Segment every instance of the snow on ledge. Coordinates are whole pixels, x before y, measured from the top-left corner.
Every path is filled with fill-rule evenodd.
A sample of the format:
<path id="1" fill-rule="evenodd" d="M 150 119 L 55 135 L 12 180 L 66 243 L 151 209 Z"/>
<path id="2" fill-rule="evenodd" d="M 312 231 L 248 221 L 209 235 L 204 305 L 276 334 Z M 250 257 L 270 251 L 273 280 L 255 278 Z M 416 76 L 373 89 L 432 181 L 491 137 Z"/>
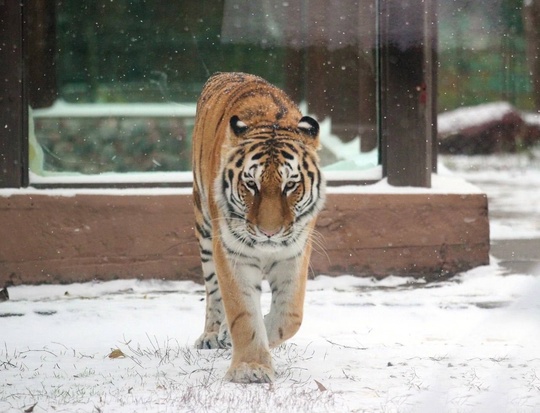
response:
<path id="1" fill-rule="evenodd" d="M 453 176 L 443 176 L 432 173 L 432 188 L 427 188 L 406 186 L 402 187 L 393 186 L 389 184 L 386 178 L 372 185 L 350 185 L 335 187 L 327 187 L 327 193 L 332 194 L 345 194 L 349 193 L 356 194 L 461 194 L 465 195 L 470 194 L 481 194 L 482 192 L 479 188 L 461 178 Z"/>
<path id="2" fill-rule="evenodd" d="M 97 185 L 130 184 L 141 184 L 176 183 L 191 184 L 193 181 L 193 174 L 191 171 L 181 172 L 124 172 L 119 173 L 115 172 L 106 172 L 98 174 L 89 174 L 53 172 L 46 172 L 45 175 L 40 175 L 30 171 L 30 185 L 82 185 L 86 184 Z M 351 181 L 358 180 L 378 180 L 382 179 L 382 166 L 379 165 L 375 167 L 363 170 L 336 170 L 326 171 L 323 167 L 323 172 L 327 180 L 340 181 L 347 180 Z"/>
<path id="3" fill-rule="evenodd" d="M 62 100 L 57 100 L 51 107 L 33 110 L 33 117 L 38 118 L 61 118 L 70 117 L 81 118 L 104 117 L 113 117 L 117 116 L 122 117 L 175 117 L 194 118 L 196 110 L 196 103 L 87 103 L 68 103 Z"/>
<path id="4" fill-rule="evenodd" d="M 192 191 L 192 187 L 186 188 L 101 188 L 92 189 L 88 188 L 48 188 L 44 189 L 31 187 L 26 188 L 0 189 L 0 197 L 7 197 L 23 195 L 32 196 L 72 197 L 79 195 L 119 196 L 161 196 L 184 195 L 191 195 Z"/>
<path id="5" fill-rule="evenodd" d="M 458 177 L 452 176 L 444 176 L 432 174 L 432 188 L 408 187 L 398 187 L 389 185 L 386 178 L 374 184 L 368 185 L 350 185 L 335 187 L 327 187 L 327 193 L 332 194 L 461 194 L 465 195 L 470 194 L 481 194 L 482 192 L 479 188 Z M 191 187 L 183 188 L 159 188 L 153 187 L 120 189 L 122 188 L 98 188 L 94 189 L 86 188 L 55 188 L 41 189 L 30 187 L 28 188 L 0 189 L 0 197 L 9 197 L 15 195 L 43 195 L 61 197 L 70 197 L 78 195 L 143 196 L 188 195 L 192 193 Z"/>
<path id="6" fill-rule="evenodd" d="M 106 172 L 98 174 L 62 173 L 53 173 L 49 172 L 42 176 L 30 171 L 30 183 L 41 185 L 70 185 L 74 184 L 81 185 L 87 184 L 96 185 L 135 184 L 181 183 L 189 183 L 193 182 L 193 176 L 192 172 L 124 172 L 120 173 L 114 172 Z"/>
<path id="7" fill-rule="evenodd" d="M 492 102 L 470 107 L 464 107 L 439 114 L 437 120 L 438 133 L 444 135 L 454 133 L 460 130 L 494 121 L 499 121 L 509 114 L 516 110 L 507 102 L 499 101 L 501 102 Z"/>
<path id="8" fill-rule="evenodd" d="M 350 167 L 346 170 L 328 170 L 323 167 L 322 171 L 328 182 L 329 181 L 338 181 L 373 180 L 373 181 L 382 179 L 383 175 L 382 165 L 378 165 L 367 169 L 362 169 L 358 170 Z"/>

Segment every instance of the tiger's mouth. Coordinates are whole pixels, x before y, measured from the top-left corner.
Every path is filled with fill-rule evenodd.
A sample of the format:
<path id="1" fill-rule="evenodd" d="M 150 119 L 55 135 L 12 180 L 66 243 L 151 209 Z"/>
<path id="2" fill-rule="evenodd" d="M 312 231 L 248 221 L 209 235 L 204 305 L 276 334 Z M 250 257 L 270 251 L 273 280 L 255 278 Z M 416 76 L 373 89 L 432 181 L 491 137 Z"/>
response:
<path id="1" fill-rule="evenodd" d="M 272 248 L 281 247 L 286 246 L 293 235 L 292 228 L 283 226 L 270 230 L 262 228 L 258 226 L 248 226 L 248 232 L 252 241 L 254 245 L 265 248 Z"/>
<path id="2" fill-rule="evenodd" d="M 235 221 L 229 222 L 228 229 L 236 240 L 253 248 L 259 248 L 271 250 L 281 249 L 289 245 L 295 236 L 295 232 L 294 225 L 283 225 L 278 228 L 271 229 L 271 230 L 263 228 L 246 220 L 242 222 Z"/>

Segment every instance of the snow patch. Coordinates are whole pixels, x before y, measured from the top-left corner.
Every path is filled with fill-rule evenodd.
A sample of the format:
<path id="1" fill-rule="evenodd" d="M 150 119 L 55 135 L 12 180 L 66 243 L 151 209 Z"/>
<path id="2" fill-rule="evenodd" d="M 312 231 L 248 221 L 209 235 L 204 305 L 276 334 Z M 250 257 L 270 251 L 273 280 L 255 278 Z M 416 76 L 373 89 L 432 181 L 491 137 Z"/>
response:
<path id="1" fill-rule="evenodd" d="M 0 304 L 2 331 L 0 356 L 0 411 L 20 412 L 34 405 L 36 410 L 57 411 L 177 412 L 234 410 L 239 412 L 406 411 L 463 411 L 492 411 L 533 412 L 540 403 L 540 331 L 538 327 L 540 282 L 538 276 L 524 274 L 504 275 L 496 263 L 467 272 L 444 282 L 428 283 L 395 277 L 382 280 L 321 276 L 308 281 L 304 324 L 295 337 L 272 352 L 277 371 L 274 385 L 237 385 L 221 381 L 232 357 L 229 351 L 197 350 L 191 345 L 204 326 L 204 286 L 189 282 L 128 280 L 55 286 L 19 286 L 10 288 L 11 300 Z M 267 288 L 262 297 L 264 309 L 270 305 L 270 295 Z M 114 348 L 121 357 L 109 358 Z"/>
<path id="2" fill-rule="evenodd" d="M 196 111 L 196 103 L 87 103 L 68 103 L 62 100 L 56 100 L 52 106 L 45 108 L 33 110 L 33 118 L 80 118 L 103 117 L 141 117 L 145 118 L 162 117 L 175 117 L 194 118 Z"/>
<path id="3" fill-rule="evenodd" d="M 506 115 L 516 110 L 507 102 L 492 102 L 471 107 L 465 107 L 439 114 L 437 120 L 438 133 L 443 135 L 450 134 L 459 130 L 494 121 L 500 120 Z"/>
<path id="4" fill-rule="evenodd" d="M 331 194 L 453 194 L 477 194 L 481 193 L 479 188 L 458 177 L 448 176 L 441 176 L 434 174 L 432 178 L 432 188 L 408 187 L 398 187 L 388 184 L 387 178 L 370 185 L 347 185 L 335 187 L 329 186 L 326 191 Z M 160 188 L 156 187 L 144 188 L 124 188 L 120 189 L 110 188 L 101 188 L 91 189 L 87 188 L 41 189 L 31 187 L 27 188 L 0 189 L 0 197 L 8 197 L 16 195 L 39 195 L 71 197 L 78 195 L 138 196 L 183 195 L 188 195 L 192 193 L 191 187 L 181 188 Z M 136 175 L 146 175 L 147 173 L 142 174 L 104 174 L 97 176 L 93 176 L 89 183 L 99 183 L 99 177 L 104 178 L 103 183 L 119 183 L 114 179 L 114 175 L 128 175 L 124 178 L 131 178 L 130 175 L 134 176 L 132 181 L 125 179 L 120 183 L 141 182 Z M 332 179 L 348 179 L 349 175 L 343 172 L 331 174 Z M 165 173 L 156 173 L 155 178 L 163 177 Z M 172 174 L 167 176 L 176 178 L 177 174 Z M 179 182 L 177 181 L 160 181 L 155 182 Z M 78 182 L 75 178 L 72 182 Z M 152 182 L 148 180 L 143 182 Z"/>
<path id="5" fill-rule="evenodd" d="M 364 194 L 465 194 L 481 194 L 482 192 L 478 187 L 457 176 L 451 176 L 432 174 L 432 188 L 411 187 L 409 186 L 401 187 L 393 186 L 389 184 L 386 178 L 374 184 L 368 185 L 350 185 L 335 187 L 327 187 L 327 193 L 337 193 L 341 194 L 345 193 Z"/>

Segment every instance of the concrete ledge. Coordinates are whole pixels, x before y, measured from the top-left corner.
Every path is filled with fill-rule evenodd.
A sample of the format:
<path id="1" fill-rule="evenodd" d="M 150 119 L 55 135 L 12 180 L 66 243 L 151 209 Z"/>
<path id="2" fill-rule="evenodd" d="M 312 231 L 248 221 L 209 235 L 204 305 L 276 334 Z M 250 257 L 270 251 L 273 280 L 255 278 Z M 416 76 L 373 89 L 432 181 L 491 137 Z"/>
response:
<path id="1" fill-rule="evenodd" d="M 191 280 L 200 281 L 201 274 L 197 243 L 193 231 L 192 200 L 190 195 L 118 195 L 80 194 L 69 197 L 22 193 L 0 198 L 0 286 L 42 283 L 65 283 L 124 278 Z M 484 194 L 328 194 L 327 206 L 317 224 L 323 248 L 317 246 L 312 259 L 312 274 L 374 276 L 398 275 L 419 276 L 433 279 L 489 263 L 489 232 L 487 199 Z"/>

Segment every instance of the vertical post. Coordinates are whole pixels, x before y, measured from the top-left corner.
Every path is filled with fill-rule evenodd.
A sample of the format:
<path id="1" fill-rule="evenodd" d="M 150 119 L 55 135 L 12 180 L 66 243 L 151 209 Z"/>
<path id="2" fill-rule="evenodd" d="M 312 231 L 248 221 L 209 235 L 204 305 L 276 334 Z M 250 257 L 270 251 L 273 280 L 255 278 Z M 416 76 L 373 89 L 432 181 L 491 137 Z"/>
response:
<path id="1" fill-rule="evenodd" d="M 378 55 L 377 46 L 377 31 L 378 25 L 377 21 L 379 17 L 376 5 L 377 1 L 371 0 L 363 0 L 358 2 L 358 34 L 359 38 L 358 47 L 359 58 L 358 67 L 358 84 L 359 86 L 357 91 L 359 102 L 358 120 L 360 132 L 360 152 L 368 152 L 379 148 L 379 139 L 377 127 L 378 86 L 377 75 L 378 77 L 376 60 Z"/>
<path id="2" fill-rule="evenodd" d="M 308 111 L 316 115 L 318 119 L 323 120 L 331 115 L 331 103 L 328 92 L 329 84 L 329 74 L 330 66 L 328 63 L 330 59 L 326 36 L 325 34 L 329 29 L 326 10 L 327 4 L 327 0 L 317 0 L 310 2 L 306 2 L 307 8 L 307 22 L 306 39 L 307 43 L 306 60 L 307 69 L 306 74 L 305 98 L 308 104 Z"/>
<path id="3" fill-rule="evenodd" d="M 430 187 L 434 160 L 433 151 L 434 106 L 435 102 L 433 71 L 436 25 L 433 14 L 433 0 L 382 0 L 380 6 L 380 79 L 381 91 L 380 123 L 382 142 L 381 148 L 382 152 L 383 171 L 391 185 Z"/>
<path id="4" fill-rule="evenodd" d="M 34 109 L 52 106 L 57 97 L 56 82 L 55 54 L 56 48 L 56 33 L 55 2 L 48 0 L 33 0 L 30 7 L 27 5 L 24 11 L 24 22 L 25 56 L 27 83 L 27 91 L 28 105 Z"/>
<path id="5" fill-rule="evenodd" d="M 25 139 L 27 128 L 27 108 L 24 91 L 23 36 L 23 7 L 19 1 L 0 0 L 0 148 L 0 187 L 10 187 L 15 188 L 28 185 L 27 158 L 27 144 Z"/>
<path id="6" fill-rule="evenodd" d="M 429 73 L 426 77 L 426 102 L 428 106 L 426 110 L 429 114 L 426 121 L 431 134 L 431 168 L 433 173 L 437 173 L 438 139 L 438 128 L 437 124 L 438 108 L 437 103 L 438 89 L 437 85 L 438 81 L 438 21 L 436 1 L 432 0 L 428 0 L 425 6 L 424 13 L 425 55 L 424 70 Z"/>

